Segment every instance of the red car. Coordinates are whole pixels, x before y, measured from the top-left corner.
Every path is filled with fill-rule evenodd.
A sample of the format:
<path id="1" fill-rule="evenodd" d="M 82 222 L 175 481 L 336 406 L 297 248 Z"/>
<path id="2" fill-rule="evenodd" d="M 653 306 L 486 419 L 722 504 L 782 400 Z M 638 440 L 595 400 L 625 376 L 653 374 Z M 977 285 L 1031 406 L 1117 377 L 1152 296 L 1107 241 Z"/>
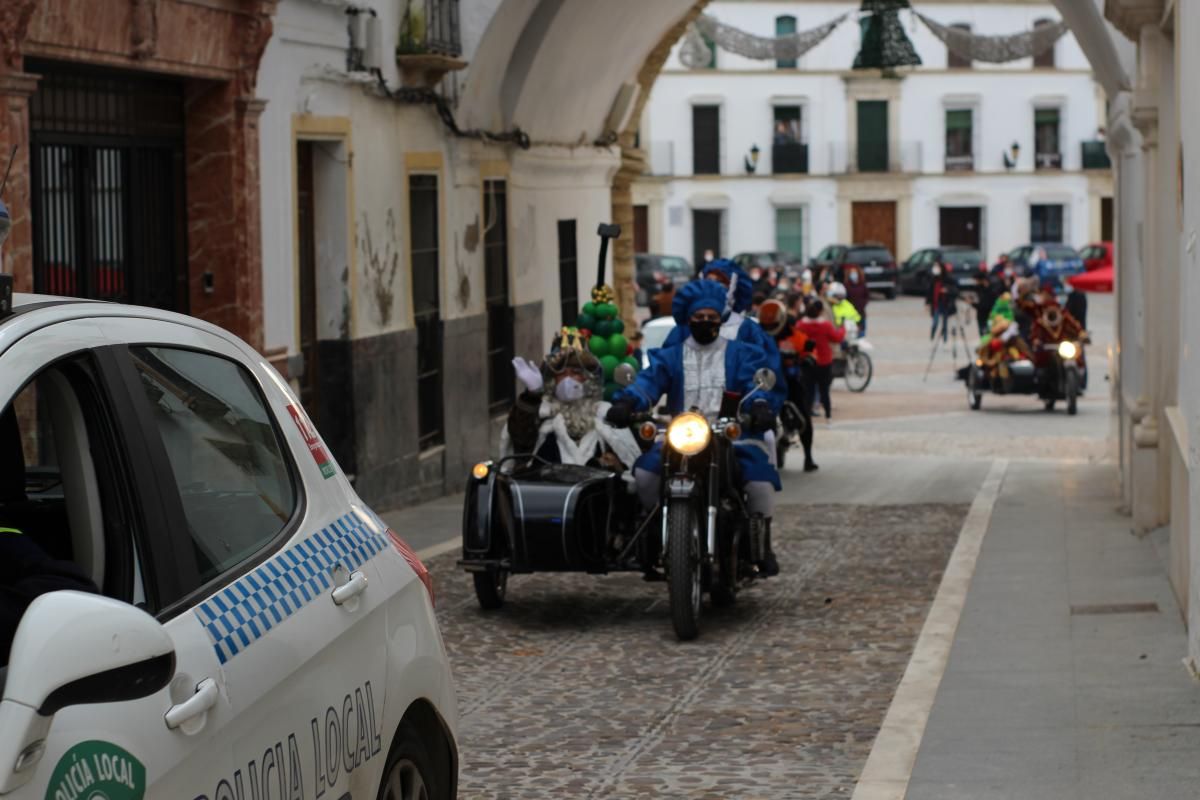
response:
<path id="1" fill-rule="evenodd" d="M 1087 245 L 1079 254 L 1084 263 L 1085 271 L 1090 272 L 1105 267 L 1113 268 L 1113 242 L 1097 242 Z"/>

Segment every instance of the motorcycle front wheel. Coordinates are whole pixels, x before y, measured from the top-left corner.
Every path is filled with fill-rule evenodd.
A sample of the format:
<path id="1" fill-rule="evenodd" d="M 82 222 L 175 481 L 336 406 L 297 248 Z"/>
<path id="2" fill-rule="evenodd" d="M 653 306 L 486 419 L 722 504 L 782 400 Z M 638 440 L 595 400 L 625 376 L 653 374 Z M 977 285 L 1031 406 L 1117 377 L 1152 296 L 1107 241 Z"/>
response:
<path id="1" fill-rule="evenodd" d="M 698 519 L 693 503 L 685 498 L 670 499 L 668 507 L 668 528 L 667 559 L 669 598 L 672 621 L 677 638 L 683 641 L 692 640 L 698 635 L 702 593 Z"/>
<path id="2" fill-rule="evenodd" d="M 473 573 L 474 588 L 480 607 L 485 610 L 493 610 L 501 608 L 504 604 L 506 595 L 508 571 L 496 569 Z"/>
<path id="3" fill-rule="evenodd" d="M 865 391 L 873 375 L 873 366 L 870 355 L 859 349 L 847 358 L 844 378 L 849 391 L 858 393 Z"/>

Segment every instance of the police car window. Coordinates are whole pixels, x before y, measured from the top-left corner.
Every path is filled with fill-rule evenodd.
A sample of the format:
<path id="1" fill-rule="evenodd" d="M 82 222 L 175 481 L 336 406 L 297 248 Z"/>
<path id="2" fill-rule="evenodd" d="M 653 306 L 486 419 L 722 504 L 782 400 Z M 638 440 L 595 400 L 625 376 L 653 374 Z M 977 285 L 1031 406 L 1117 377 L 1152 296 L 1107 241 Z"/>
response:
<path id="1" fill-rule="evenodd" d="M 161 347 L 135 347 L 130 350 L 165 448 L 195 548 L 201 583 L 205 583 L 241 563 L 272 541 L 290 520 L 297 505 L 297 494 L 283 446 L 273 424 L 273 419 L 249 373 L 230 360 L 194 351 Z"/>

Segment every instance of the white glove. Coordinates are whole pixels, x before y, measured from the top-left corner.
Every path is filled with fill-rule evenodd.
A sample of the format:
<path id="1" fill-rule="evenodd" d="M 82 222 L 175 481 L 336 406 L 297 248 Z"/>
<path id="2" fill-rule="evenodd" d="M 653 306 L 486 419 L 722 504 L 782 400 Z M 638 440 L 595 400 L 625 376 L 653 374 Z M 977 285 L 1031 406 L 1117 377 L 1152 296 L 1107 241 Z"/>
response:
<path id="1" fill-rule="evenodd" d="M 520 357 L 516 357 L 511 361 L 517 378 L 526 388 L 529 392 L 540 392 L 544 385 L 543 377 L 540 369 L 531 362 Z"/>

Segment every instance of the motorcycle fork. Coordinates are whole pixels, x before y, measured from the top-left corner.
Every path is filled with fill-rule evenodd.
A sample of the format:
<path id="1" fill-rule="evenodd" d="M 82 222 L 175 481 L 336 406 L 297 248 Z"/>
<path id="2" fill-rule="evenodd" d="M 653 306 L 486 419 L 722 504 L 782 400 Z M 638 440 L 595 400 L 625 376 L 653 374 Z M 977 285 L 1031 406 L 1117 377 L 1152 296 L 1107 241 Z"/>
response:
<path id="1" fill-rule="evenodd" d="M 707 546 L 706 557 L 711 561 L 716 551 L 717 527 L 717 513 L 719 501 L 718 489 L 719 485 L 719 467 L 717 458 L 713 458 L 709 468 L 707 522 Z"/>

